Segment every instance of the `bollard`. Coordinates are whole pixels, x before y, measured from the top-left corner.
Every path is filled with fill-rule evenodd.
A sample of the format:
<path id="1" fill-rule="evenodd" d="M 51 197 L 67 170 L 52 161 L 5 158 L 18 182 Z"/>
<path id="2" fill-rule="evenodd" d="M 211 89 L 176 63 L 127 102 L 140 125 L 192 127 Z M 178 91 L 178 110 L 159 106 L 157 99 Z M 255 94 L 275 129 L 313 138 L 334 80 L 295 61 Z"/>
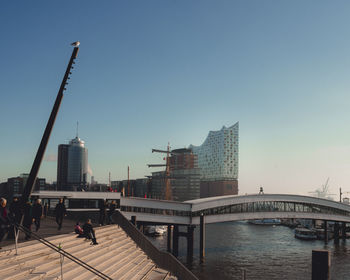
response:
<path id="1" fill-rule="evenodd" d="M 312 280 L 329 280 L 330 278 L 330 252 L 327 250 L 313 250 L 312 253 Z"/>
<path id="2" fill-rule="evenodd" d="M 204 262 L 205 250 L 205 218 L 203 214 L 204 213 L 201 213 L 200 220 L 200 263 L 202 263 Z"/>
<path id="3" fill-rule="evenodd" d="M 173 226 L 169 225 L 167 227 L 167 252 L 171 253 L 171 239 L 172 231 L 172 227 Z"/>
<path id="4" fill-rule="evenodd" d="M 244 269 L 242 269 L 242 280 L 246 280 L 246 270 Z"/>

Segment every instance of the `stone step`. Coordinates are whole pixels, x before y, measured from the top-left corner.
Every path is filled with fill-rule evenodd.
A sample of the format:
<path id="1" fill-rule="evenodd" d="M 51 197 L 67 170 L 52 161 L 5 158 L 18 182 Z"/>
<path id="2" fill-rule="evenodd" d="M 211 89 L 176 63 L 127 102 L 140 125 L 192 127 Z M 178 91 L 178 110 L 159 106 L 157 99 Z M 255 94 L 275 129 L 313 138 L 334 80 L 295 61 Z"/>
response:
<path id="1" fill-rule="evenodd" d="M 119 279 L 125 275 L 132 275 L 133 271 L 137 269 L 138 267 L 142 267 L 146 264 L 147 260 L 147 256 L 143 254 L 131 260 L 120 269 L 117 271 L 111 274 L 111 278 L 115 279 Z"/>
<path id="2" fill-rule="evenodd" d="M 104 256 L 102 256 L 91 261 L 87 263 L 92 266 L 96 269 L 108 275 L 106 271 L 106 267 L 110 267 L 110 266 L 119 262 L 131 255 L 138 254 L 139 254 L 136 249 L 133 243 L 131 243 L 132 245 L 128 247 L 128 246 L 119 249 L 118 252 L 114 251 L 112 251 L 108 254 L 106 259 Z M 91 272 L 85 269 L 79 268 L 80 269 L 73 272 L 75 273 L 68 275 L 73 279 L 89 279 L 95 275 L 91 273 Z"/>
<path id="3" fill-rule="evenodd" d="M 146 276 L 145 280 L 164 280 L 168 276 L 168 272 L 160 268 L 156 268 L 152 269 L 151 273 L 150 273 Z"/>
<path id="4" fill-rule="evenodd" d="M 30 265 L 40 267 L 40 264 L 44 262 L 48 262 L 53 259 L 59 259 L 59 253 L 49 248 L 47 248 L 48 250 L 39 254 L 22 259 L 13 261 L 6 265 L 24 265 L 28 262 Z M 79 240 L 80 242 L 66 249 L 67 252 L 78 257 L 87 253 L 92 250 L 91 249 L 90 242 L 84 242 L 83 240 Z M 117 243 L 125 239 L 124 237 L 118 237 L 114 239 L 101 242 L 100 248 L 110 246 L 113 242 Z M 4 268 L 0 266 L 0 271 L 3 271 L 7 269 L 5 268 Z M 79 256 L 75 253 L 79 251 Z M 8 268 L 9 269 L 11 269 L 11 266 Z"/>
<path id="5" fill-rule="evenodd" d="M 59 256 L 57 252 L 47 247 L 47 249 L 39 254 L 28 256 L 22 259 L 21 256 L 15 256 L 11 259 L 9 259 L 8 263 L 4 264 L 0 267 L 0 272 L 4 273 L 9 270 L 16 270 L 17 267 L 26 268 L 26 261 L 31 266 L 40 265 L 36 267 L 39 268 L 41 263 L 50 262 L 52 258 L 59 260 Z M 77 255 L 77 257 L 83 256 L 87 253 L 92 250 L 91 245 L 90 247 L 90 242 L 83 242 L 84 239 L 76 238 L 75 244 L 66 250 L 73 255 Z M 124 236 L 119 236 L 111 238 L 111 236 L 107 234 L 101 238 L 101 245 L 96 246 L 103 247 L 109 247 L 114 242 L 117 247 L 120 241 L 129 240 Z"/>
<path id="6" fill-rule="evenodd" d="M 152 261 L 146 256 L 143 260 L 144 261 L 137 266 L 132 269 L 131 269 L 123 275 L 118 278 L 118 280 L 127 280 L 131 279 L 135 276 L 137 275 L 144 269 L 147 271 L 151 269 L 149 266 L 150 263 L 153 267 L 153 265 Z"/>
<path id="7" fill-rule="evenodd" d="M 79 258 L 83 261 L 96 269 L 98 269 L 95 264 L 97 262 L 100 260 L 105 261 L 105 258 L 108 258 L 109 256 L 113 256 L 113 254 L 117 254 L 121 253 L 127 250 L 130 246 L 130 250 L 134 249 L 132 242 L 130 240 L 126 240 L 125 243 L 116 245 L 113 247 L 105 248 L 105 252 L 107 249 L 107 253 L 97 250 L 94 254 L 90 254 L 84 258 Z M 71 274 L 76 274 L 80 275 L 85 272 L 89 272 L 89 274 L 93 274 L 87 270 L 69 259 L 65 259 L 63 267 L 64 274 L 69 280 Z M 50 267 L 42 267 L 43 271 L 46 271 L 46 276 L 52 277 L 60 275 L 60 267 L 56 267 L 59 265 L 59 261 L 50 264 Z M 119 250 L 114 247 L 119 246 Z M 39 269 L 34 272 L 40 271 Z"/>
<path id="8" fill-rule="evenodd" d="M 135 272 L 135 275 L 129 278 L 126 278 L 125 279 L 130 280 L 140 280 L 144 278 L 148 273 L 150 273 L 155 266 L 155 265 L 149 258 L 148 261 L 143 267 L 140 267 L 139 271 Z M 124 279 L 125 278 L 121 278 L 122 279 Z"/>
<path id="9" fill-rule="evenodd" d="M 120 259 L 116 262 L 108 262 L 108 266 L 100 269 L 104 273 L 108 275 L 115 274 L 119 272 L 123 267 L 131 262 L 136 258 L 141 257 L 139 256 L 144 257 L 144 253 L 140 250 L 135 250 L 135 251 L 128 255 L 122 259 Z"/>
<path id="10" fill-rule="evenodd" d="M 47 239 L 55 245 L 61 244 L 63 249 L 77 258 L 114 279 L 123 280 L 173 280 L 177 278 L 170 276 L 168 272 L 158 268 L 124 231 L 115 225 L 94 228 L 99 245 L 90 245 L 90 241 L 87 241 L 83 238 L 76 238 L 76 234 L 72 233 L 55 236 L 51 236 Z M 60 254 L 37 241 L 30 241 L 28 242 L 20 243 L 19 255 L 15 256 L 14 246 L 9 250 L 4 252 L 0 252 L 0 280 L 61 280 L 61 275 Z M 84 280 L 101 279 L 83 267 L 67 258 L 64 258 L 63 267 L 63 275 L 65 280 L 75 279 L 76 280 Z M 66 230 L 70 230 L 67 226 Z"/>
<path id="11" fill-rule="evenodd" d="M 28 248 L 27 247 L 25 252 L 23 252 L 19 251 L 17 256 L 9 255 L 5 256 L 0 259 L 0 266 L 5 263 L 9 263 L 9 260 L 17 261 L 24 260 L 29 260 L 35 257 L 35 255 L 50 254 L 51 252 L 56 253 L 55 251 L 43 244 L 39 242 L 38 243 L 40 244 L 34 244 L 36 245 L 40 245 L 40 247 L 34 245 Z M 76 234 L 75 236 L 73 236 L 65 243 L 62 246 L 63 249 L 66 250 L 66 248 L 78 248 L 77 246 L 81 245 L 84 238 L 76 238 Z M 99 234 L 101 241 L 104 237 L 108 237 L 112 235 L 108 232 L 104 232 L 101 234 Z M 123 232 L 123 234 L 119 233 L 119 235 L 126 236 Z M 68 251 L 71 253 L 74 251 Z M 114 237 L 114 233 L 112 234 Z M 96 235 L 97 237 L 97 232 Z M 1 267 L 0 270 L 1 272 Z"/>
<path id="12" fill-rule="evenodd" d="M 66 242 L 67 239 L 72 239 L 77 235 L 72 231 L 71 233 L 52 236 L 45 238 L 47 240 L 56 245 L 60 243 Z M 32 251 L 35 248 L 30 246 L 35 245 L 39 247 L 44 245 L 36 240 L 32 240 L 30 241 L 23 242 L 18 244 L 18 253 L 23 252 L 30 250 Z M 107 225 L 109 226 L 97 227 L 95 228 L 95 232 L 97 236 L 101 234 L 102 233 L 109 231 L 113 228 L 118 232 L 120 232 L 125 234 L 118 226 L 114 225 Z M 5 255 L 7 255 L 12 252 L 15 252 L 15 246 L 16 245 L 12 244 L 11 245 L 4 247 L 0 252 L 0 258 Z"/>

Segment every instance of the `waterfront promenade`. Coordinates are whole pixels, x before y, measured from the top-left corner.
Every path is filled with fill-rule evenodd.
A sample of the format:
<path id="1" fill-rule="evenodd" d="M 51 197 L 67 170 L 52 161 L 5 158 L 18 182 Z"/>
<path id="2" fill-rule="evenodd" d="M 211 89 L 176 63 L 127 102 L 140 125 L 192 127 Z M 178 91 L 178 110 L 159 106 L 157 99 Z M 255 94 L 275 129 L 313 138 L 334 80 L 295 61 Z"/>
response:
<path id="1" fill-rule="evenodd" d="M 62 229 L 58 231 L 54 218 L 49 217 L 43 220 L 41 229 L 39 230 L 38 234 L 57 246 L 61 246 L 66 251 L 105 274 L 111 279 L 143 279 L 147 280 L 176 279 L 166 271 L 157 267 L 153 261 L 149 258 L 123 230 L 116 225 L 111 225 L 95 228 L 97 237 L 98 245 L 93 246 L 83 238 L 76 238 L 76 234 L 72 233 L 75 222 L 67 219 L 64 221 Z M 19 240 L 18 255 L 15 255 L 15 247 L 13 241 L 7 240 L 2 243 L 2 249 L 0 252 L 0 271 L 2 280 L 8 279 L 61 279 L 61 273 L 63 273 L 63 279 L 100 279 L 96 275 L 68 259 L 64 257 L 61 270 L 61 263 L 62 259 L 58 253 L 41 243 L 35 240 L 25 241 L 24 237 L 21 233 Z"/>

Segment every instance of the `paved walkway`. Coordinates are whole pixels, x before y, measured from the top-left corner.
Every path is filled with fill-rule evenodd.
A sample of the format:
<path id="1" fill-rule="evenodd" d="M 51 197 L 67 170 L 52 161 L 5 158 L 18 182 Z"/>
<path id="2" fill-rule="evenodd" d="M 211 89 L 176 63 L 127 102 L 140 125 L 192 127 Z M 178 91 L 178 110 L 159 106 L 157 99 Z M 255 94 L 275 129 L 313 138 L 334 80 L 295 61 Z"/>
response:
<path id="1" fill-rule="evenodd" d="M 70 233 L 74 231 L 74 227 L 76 223 L 76 221 L 74 221 L 66 219 L 63 220 L 63 224 L 61 230 L 58 230 L 58 226 L 55 221 L 55 217 L 47 217 L 41 220 L 41 226 L 38 232 L 35 232 L 39 235 L 44 238 L 57 235 Z M 10 240 L 5 237 L 1 243 L 0 247 L 3 247 L 9 245 L 14 244 L 14 240 Z M 19 243 L 26 242 L 24 233 L 20 232 L 19 240 Z M 33 223 L 32 228 L 31 228 L 34 233 L 35 231 L 35 226 Z M 82 221 L 81 223 L 81 227 L 83 225 Z M 94 225 L 95 228 L 98 225 Z"/>

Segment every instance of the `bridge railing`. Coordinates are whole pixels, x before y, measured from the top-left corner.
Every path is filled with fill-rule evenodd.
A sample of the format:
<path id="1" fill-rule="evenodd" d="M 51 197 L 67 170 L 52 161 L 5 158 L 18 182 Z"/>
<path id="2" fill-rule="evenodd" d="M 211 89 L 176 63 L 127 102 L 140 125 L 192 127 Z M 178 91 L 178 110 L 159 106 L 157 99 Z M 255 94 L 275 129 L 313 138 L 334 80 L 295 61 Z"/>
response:
<path id="1" fill-rule="evenodd" d="M 161 268 L 166 270 L 177 277 L 182 280 L 198 280 L 198 278 L 179 261 L 175 257 L 169 253 L 160 251 L 125 217 L 124 217 L 122 213 L 117 210 L 113 216 L 112 215 L 112 220 L 123 229 L 138 246 L 153 260 L 155 264 Z"/>

